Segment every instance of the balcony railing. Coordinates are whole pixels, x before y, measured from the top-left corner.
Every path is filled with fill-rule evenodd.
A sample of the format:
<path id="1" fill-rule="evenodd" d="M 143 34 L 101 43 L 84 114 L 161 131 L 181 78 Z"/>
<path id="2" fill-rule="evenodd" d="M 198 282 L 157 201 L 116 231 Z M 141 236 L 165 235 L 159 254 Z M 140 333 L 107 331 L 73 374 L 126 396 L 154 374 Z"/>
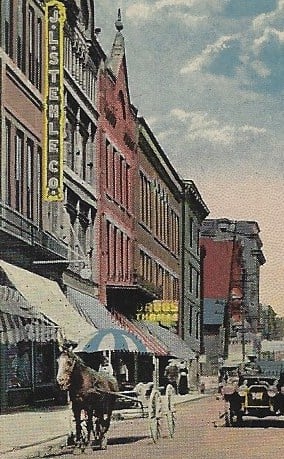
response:
<path id="1" fill-rule="evenodd" d="M 57 239 L 51 234 L 44 231 L 33 222 L 10 207 L 0 202 L 0 229 L 11 236 L 28 245 L 36 247 L 37 246 L 54 254 L 63 258 L 68 258 L 68 246 Z"/>
<path id="2" fill-rule="evenodd" d="M 132 275 L 132 280 L 134 285 L 137 285 L 142 288 L 146 290 L 151 294 L 157 297 L 157 298 L 161 298 L 163 293 L 163 289 L 162 286 L 157 286 L 151 282 L 144 279 L 141 275 L 136 272 L 135 271 Z"/>

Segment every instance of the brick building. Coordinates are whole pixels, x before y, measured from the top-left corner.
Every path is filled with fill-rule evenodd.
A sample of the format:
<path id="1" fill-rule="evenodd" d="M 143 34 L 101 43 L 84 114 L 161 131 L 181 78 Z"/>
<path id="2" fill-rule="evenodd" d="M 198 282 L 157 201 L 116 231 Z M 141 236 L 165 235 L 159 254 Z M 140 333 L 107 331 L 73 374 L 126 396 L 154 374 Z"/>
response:
<path id="1" fill-rule="evenodd" d="M 110 56 L 106 58 L 99 80 L 98 107 L 100 114 L 99 127 L 97 135 L 97 143 L 100 154 L 100 160 L 97 164 L 97 168 L 99 192 L 99 208 L 100 232 L 98 241 L 100 249 L 99 263 L 100 269 L 100 300 L 109 307 L 123 311 L 129 302 L 128 291 L 133 282 L 134 224 L 134 185 L 137 163 L 136 155 L 137 119 L 137 111 L 131 103 L 128 86 L 127 72 L 122 22 L 120 18 L 115 22 L 117 30 L 111 51 Z"/>
<path id="2" fill-rule="evenodd" d="M 211 336 L 210 340 L 215 340 L 214 346 L 206 344 L 208 349 L 214 349 L 214 363 L 216 364 L 218 355 L 227 357 L 232 352 L 236 353 L 231 345 L 239 346 L 238 356 L 241 361 L 245 354 L 257 347 L 257 335 L 259 319 L 256 314 L 259 309 L 259 289 L 260 267 L 266 261 L 261 249 L 262 245 L 259 235 L 259 228 L 256 222 L 234 221 L 227 219 L 206 219 L 202 225 L 201 234 L 201 243 L 206 253 L 204 263 L 204 329 L 206 334 Z M 244 341 L 247 345 L 247 350 L 244 349 Z M 220 329 L 224 334 L 219 334 Z"/>

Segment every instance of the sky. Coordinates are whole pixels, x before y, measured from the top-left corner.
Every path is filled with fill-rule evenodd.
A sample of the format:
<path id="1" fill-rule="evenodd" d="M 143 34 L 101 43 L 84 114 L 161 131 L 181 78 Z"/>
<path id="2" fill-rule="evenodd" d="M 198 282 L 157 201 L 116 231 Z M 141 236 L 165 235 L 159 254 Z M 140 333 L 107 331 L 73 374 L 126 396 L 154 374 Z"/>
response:
<path id="1" fill-rule="evenodd" d="M 190 179 L 195 182 L 210 212 L 209 218 L 223 218 L 252 220 L 258 222 L 266 263 L 261 269 L 260 286 L 260 302 L 271 305 L 277 314 L 284 317 L 284 245 L 282 239 L 282 229 L 284 225 L 284 128 L 284 90 L 284 0 L 95 0 L 96 26 L 101 28 L 99 40 L 105 52 L 109 53 L 115 34 L 114 23 L 117 17 L 117 9 L 121 8 L 125 39 L 130 93 L 132 102 L 146 120 L 175 169 L 183 179 Z"/>

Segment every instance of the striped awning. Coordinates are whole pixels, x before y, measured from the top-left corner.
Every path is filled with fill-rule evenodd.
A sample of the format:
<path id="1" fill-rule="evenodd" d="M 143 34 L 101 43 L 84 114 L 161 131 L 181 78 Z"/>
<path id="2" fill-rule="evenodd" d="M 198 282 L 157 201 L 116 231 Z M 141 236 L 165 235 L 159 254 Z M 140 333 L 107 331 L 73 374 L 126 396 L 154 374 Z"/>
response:
<path id="1" fill-rule="evenodd" d="M 144 342 L 146 346 L 154 355 L 159 356 L 165 356 L 170 355 L 167 346 L 157 337 L 152 335 L 146 327 L 142 328 L 138 321 L 130 320 L 121 314 L 113 310 L 113 315 L 123 328 L 127 330 L 135 335 Z"/>
<path id="2" fill-rule="evenodd" d="M 75 348 L 75 352 L 82 353 L 89 353 L 107 351 L 119 351 L 141 353 L 148 353 L 149 351 L 145 345 L 142 340 L 141 340 L 132 333 L 130 333 L 125 330 L 121 329 L 110 328 L 108 329 L 102 329 L 97 331 L 93 335 L 79 343 L 77 347 Z"/>
<path id="3" fill-rule="evenodd" d="M 35 341 L 39 343 L 45 343 L 51 341 L 56 341 L 57 337 L 58 328 L 55 323 L 42 314 L 35 311 L 28 304 L 25 299 L 21 296 L 17 290 L 7 286 L 0 286 L 0 340 L 1 344 L 16 344 L 21 341 Z"/>
<path id="4" fill-rule="evenodd" d="M 151 335 L 147 329 L 145 331 L 140 328 L 139 325 L 135 324 L 123 315 L 115 311 L 109 312 L 106 307 L 99 302 L 96 298 L 69 287 L 67 287 L 67 297 L 71 304 L 76 307 L 79 313 L 85 317 L 87 321 L 95 326 L 98 330 L 102 330 L 110 328 L 113 329 L 124 330 L 141 340 L 145 347 L 148 353 L 158 356 L 163 356 L 167 355 L 167 349 L 159 340 Z M 119 332 L 118 334 L 115 336 L 119 336 Z"/>
<path id="5" fill-rule="evenodd" d="M 38 311 L 52 322 L 57 324 L 59 330 L 58 335 L 59 341 L 65 339 L 77 342 L 93 333 L 95 330 L 94 326 L 87 322 L 69 302 L 60 288 L 57 282 L 53 281 L 31 272 L 0 260 L 0 267 L 6 275 L 9 281 L 27 302 L 33 311 Z"/>

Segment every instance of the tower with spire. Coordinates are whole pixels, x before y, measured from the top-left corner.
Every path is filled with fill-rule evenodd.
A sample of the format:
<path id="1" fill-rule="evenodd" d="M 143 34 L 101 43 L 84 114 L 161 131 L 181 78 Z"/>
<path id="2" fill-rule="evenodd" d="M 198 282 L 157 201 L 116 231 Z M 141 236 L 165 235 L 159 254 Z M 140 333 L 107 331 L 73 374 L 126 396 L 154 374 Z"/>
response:
<path id="1" fill-rule="evenodd" d="M 108 68 L 110 68 L 115 76 L 117 76 L 120 66 L 125 55 L 125 47 L 124 38 L 121 31 L 123 30 L 123 25 L 121 15 L 121 11 L 119 7 L 118 12 L 118 16 L 116 21 L 115 22 L 115 26 L 117 31 L 113 44 L 109 58 L 107 64 Z"/>

